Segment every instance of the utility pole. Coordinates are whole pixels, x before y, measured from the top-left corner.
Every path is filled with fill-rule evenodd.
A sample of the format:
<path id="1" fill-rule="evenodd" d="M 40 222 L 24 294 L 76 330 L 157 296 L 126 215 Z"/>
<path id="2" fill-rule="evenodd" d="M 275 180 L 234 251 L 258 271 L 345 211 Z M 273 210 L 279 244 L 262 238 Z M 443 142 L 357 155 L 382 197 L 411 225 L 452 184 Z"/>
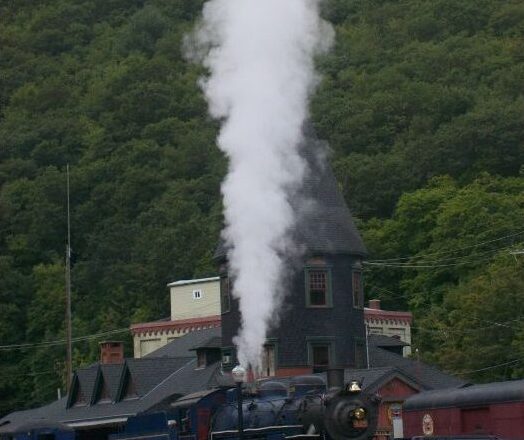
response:
<path id="1" fill-rule="evenodd" d="M 66 337 L 67 343 L 66 366 L 66 387 L 68 394 L 70 391 L 72 376 L 72 336 L 71 313 L 71 267 L 70 224 L 70 192 L 69 169 L 69 163 L 66 167 L 67 183 L 67 233 L 66 256 L 65 278 L 66 296 Z"/>
<path id="2" fill-rule="evenodd" d="M 366 354 L 366 369 L 371 369 L 370 364 L 369 345 L 369 339 L 368 341 L 369 333 L 369 329 L 368 324 L 369 323 L 365 322 L 365 334 Z"/>

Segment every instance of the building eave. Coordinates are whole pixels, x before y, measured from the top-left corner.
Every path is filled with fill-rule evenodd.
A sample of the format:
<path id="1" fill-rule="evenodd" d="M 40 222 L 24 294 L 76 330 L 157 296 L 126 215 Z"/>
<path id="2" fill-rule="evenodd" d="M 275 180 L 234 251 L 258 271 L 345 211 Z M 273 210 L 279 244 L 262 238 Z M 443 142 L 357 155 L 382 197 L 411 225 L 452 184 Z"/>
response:
<path id="1" fill-rule="evenodd" d="M 405 321 L 411 324 L 413 316 L 412 318 L 412 312 L 390 311 L 380 309 L 364 308 L 364 317 L 366 320 L 370 319 L 379 320 L 377 319 L 390 320 L 400 320 Z"/>
<path id="2" fill-rule="evenodd" d="M 201 278 L 199 279 L 181 280 L 173 282 L 167 284 L 167 287 L 172 287 L 190 285 L 194 284 L 203 283 L 215 282 L 220 280 L 220 277 L 216 276 L 215 277 Z"/>
<path id="3" fill-rule="evenodd" d="M 162 321 L 134 324 L 130 326 L 130 330 L 133 335 L 148 333 L 171 331 L 178 331 L 199 329 L 200 328 L 215 327 L 221 324 L 221 315 L 214 315 L 205 317 L 187 319 L 170 321 Z"/>
<path id="4" fill-rule="evenodd" d="M 107 418 L 91 419 L 86 420 L 84 419 L 66 421 L 62 422 L 72 428 L 83 428 L 99 426 L 105 426 L 117 424 L 124 423 L 126 422 L 128 418 L 135 415 L 133 412 L 129 414 L 123 414 L 119 416 Z"/>

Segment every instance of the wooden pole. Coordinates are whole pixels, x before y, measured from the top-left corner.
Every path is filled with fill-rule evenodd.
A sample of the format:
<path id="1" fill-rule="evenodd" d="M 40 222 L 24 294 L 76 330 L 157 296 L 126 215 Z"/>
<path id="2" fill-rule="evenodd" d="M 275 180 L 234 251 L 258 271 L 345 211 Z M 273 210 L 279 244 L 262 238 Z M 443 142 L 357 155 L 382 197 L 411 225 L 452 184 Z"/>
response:
<path id="1" fill-rule="evenodd" d="M 70 192 L 69 169 L 69 165 L 68 163 L 66 168 L 67 180 L 67 234 L 66 257 L 65 279 L 66 289 L 66 338 L 67 342 L 66 365 L 66 388 L 69 394 L 72 380 L 72 335 L 71 312 L 71 266 L 70 227 Z"/>

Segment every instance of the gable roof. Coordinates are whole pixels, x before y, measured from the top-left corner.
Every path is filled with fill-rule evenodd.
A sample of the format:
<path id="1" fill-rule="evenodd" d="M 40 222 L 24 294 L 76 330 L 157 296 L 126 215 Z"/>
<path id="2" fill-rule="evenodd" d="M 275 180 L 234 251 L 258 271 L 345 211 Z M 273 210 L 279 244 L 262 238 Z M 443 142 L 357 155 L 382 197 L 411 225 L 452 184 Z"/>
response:
<path id="1" fill-rule="evenodd" d="M 351 213 L 340 191 L 334 175 L 328 161 L 328 149 L 326 143 L 318 140 L 310 127 L 306 127 L 305 132 L 306 137 L 302 144 L 301 154 L 308 167 L 308 169 L 301 188 L 294 200 L 294 209 L 298 216 L 298 221 L 293 233 L 296 242 L 299 246 L 303 246 L 309 254 L 346 254 L 366 256 L 367 251 L 353 220 Z M 221 239 L 213 257 L 219 260 L 227 257 L 227 247 L 225 242 Z"/>
<path id="2" fill-rule="evenodd" d="M 370 363 L 370 368 L 383 367 L 395 367 L 409 376 L 415 379 L 415 382 L 419 383 L 426 389 L 436 389 L 455 388 L 464 386 L 469 383 L 457 377 L 445 373 L 434 367 L 417 360 L 411 359 L 381 348 L 372 344 L 370 339 L 369 351 Z"/>
<path id="3" fill-rule="evenodd" d="M 372 393 L 378 392 L 381 387 L 395 378 L 399 379 L 415 390 L 420 390 L 424 387 L 417 383 L 413 378 L 404 371 L 395 367 L 376 367 L 378 368 L 362 369 L 346 369 L 344 377 L 346 383 L 352 380 L 363 380 L 362 386 L 364 391 Z"/>

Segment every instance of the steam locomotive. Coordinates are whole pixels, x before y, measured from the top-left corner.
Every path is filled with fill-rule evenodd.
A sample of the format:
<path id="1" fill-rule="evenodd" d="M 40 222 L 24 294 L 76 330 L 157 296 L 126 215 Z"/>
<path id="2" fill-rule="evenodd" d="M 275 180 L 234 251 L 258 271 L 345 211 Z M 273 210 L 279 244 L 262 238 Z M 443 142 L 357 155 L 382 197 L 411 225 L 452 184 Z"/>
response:
<path id="1" fill-rule="evenodd" d="M 109 436 L 110 440 L 155 439 L 184 440 L 281 440 L 287 439 L 300 440 L 330 439 L 335 440 L 363 440 L 372 438 L 376 430 L 379 400 L 376 396 L 365 394 L 357 380 L 344 384 L 343 377 L 336 380 L 337 384 L 333 386 L 333 380 L 327 388 L 323 378 L 316 376 L 300 376 L 284 381 L 273 380 L 262 383 L 256 390 L 249 392 L 244 391 L 240 396 L 237 389 L 219 389 L 203 391 L 185 396 L 173 403 L 167 411 L 140 415 L 129 419 L 123 432 Z M 243 400 L 239 406 L 239 397 Z"/>

